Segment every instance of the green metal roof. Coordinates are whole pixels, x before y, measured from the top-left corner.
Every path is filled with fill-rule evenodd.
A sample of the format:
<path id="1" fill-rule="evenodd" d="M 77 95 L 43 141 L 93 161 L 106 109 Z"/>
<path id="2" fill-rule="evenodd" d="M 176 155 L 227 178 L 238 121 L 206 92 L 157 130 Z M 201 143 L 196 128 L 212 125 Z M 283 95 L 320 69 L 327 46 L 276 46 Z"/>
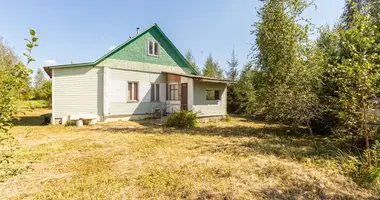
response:
<path id="1" fill-rule="evenodd" d="M 98 59 L 96 61 L 92 62 L 81 63 L 69 64 L 56 65 L 46 66 L 43 67 L 46 72 L 51 76 L 51 69 L 58 68 L 76 67 L 87 66 L 94 66 L 98 64 L 113 54 L 127 45 L 131 43 L 141 36 L 143 35 L 151 29 L 155 27 L 168 43 L 175 51 L 184 62 L 187 66 L 185 67 L 189 67 L 192 70 L 194 74 L 198 74 L 196 70 L 194 68 L 180 52 L 170 40 L 163 32 L 156 23 L 155 24 L 149 27 L 137 35 L 131 38 L 125 42 L 121 44 Z"/>

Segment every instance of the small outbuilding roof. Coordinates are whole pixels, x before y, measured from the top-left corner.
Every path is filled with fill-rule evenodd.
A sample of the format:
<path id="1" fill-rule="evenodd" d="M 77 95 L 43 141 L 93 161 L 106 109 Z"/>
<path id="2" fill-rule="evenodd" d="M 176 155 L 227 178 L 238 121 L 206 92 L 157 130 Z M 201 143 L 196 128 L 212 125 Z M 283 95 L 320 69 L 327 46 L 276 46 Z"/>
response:
<path id="1" fill-rule="evenodd" d="M 170 72 L 162 72 L 164 73 L 174 75 L 186 77 L 195 79 L 199 81 L 206 82 L 221 83 L 232 84 L 236 82 L 236 81 L 231 80 L 227 79 L 223 79 L 217 78 L 209 77 L 198 75 L 186 74 Z"/>

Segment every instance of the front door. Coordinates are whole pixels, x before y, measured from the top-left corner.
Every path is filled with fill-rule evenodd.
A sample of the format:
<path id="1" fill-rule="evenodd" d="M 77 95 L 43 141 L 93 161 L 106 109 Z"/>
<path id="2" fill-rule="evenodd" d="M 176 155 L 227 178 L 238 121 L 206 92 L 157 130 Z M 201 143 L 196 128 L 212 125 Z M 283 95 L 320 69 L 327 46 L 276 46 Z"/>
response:
<path id="1" fill-rule="evenodd" d="M 188 110 L 188 84 L 186 83 L 182 83 L 181 86 L 181 110 Z"/>

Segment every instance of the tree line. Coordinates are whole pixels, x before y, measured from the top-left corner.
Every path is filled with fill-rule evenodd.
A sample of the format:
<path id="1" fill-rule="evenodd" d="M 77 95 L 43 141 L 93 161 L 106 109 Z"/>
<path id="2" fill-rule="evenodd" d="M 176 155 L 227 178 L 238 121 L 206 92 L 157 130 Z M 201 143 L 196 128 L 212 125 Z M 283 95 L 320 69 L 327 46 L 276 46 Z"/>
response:
<path id="1" fill-rule="evenodd" d="M 51 80 L 46 78 L 44 74 L 45 74 L 42 68 L 38 68 L 33 78 L 32 75 L 33 71 L 29 68 L 28 75 L 19 79 L 23 84 L 23 86 L 16 89 L 13 97 L 19 101 L 38 100 L 42 100 L 47 102 L 48 106 L 51 106 Z M 7 71 L 12 70 L 16 63 L 21 63 L 20 59 L 16 55 L 13 51 L 7 44 L 5 41 L 0 38 L 0 70 L 3 71 L 2 77 L 1 76 L 0 81 L 4 79 L 6 73 L 10 72 L 3 72 Z M 27 52 L 22 55 L 26 56 L 30 56 L 28 52 Z M 34 62 L 34 58 L 33 60 L 28 62 Z"/>
<path id="2" fill-rule="evenodd" d="M 258 11 L 259 21 L 253 24 L 254 29 L 250 32 L 256 39 L 249 52 L 250 60 L 238 71 L 239 62 L 233 49 L 228 63 L 229 69 L 225 76 L 216 61 L 212 59 L 211 55 L 207 58 L 202 72 L 197 69 L 202 75 L 220 78 L 224 77 L 238 81 L 228 87 L 228 112 L 261 116 L 266 120 L 280 123 L 296 129 L 303 127 L 311 134 L 322 134 L 346 137 L 351 137 L 352 141 L 364 139 L 365 143 L 365 150 L 366 166 L 372 166 L 371 148 L 371 141 L 375 140 L 379 130 L 380 98 L 380 0 L 346 0 L 344 10 L 340 18 L 333 27 L 326 26 L 316 27 L 310 19 L 305 19 L 302 15 L 307 8 L 315 5 L 311 2 L 306 0 L 261 0 L 262 4 Z M 185 56 L 191 64 L 196 67 L 194 59 L 189 51 Z M 311 39 L 311 33 L 317 33 L 317 39 Z"/>
<path id="3" fill-rule="evenodd" d="M 30 75 L 33 71 L 27 67 L 31 62 L 35 61 L 31 54 L 33 49 L 39 45 L 37 44 L 38 38 L 34 30 L 30 29 L 30 38 L 26 38 L 26 50 L 24 54 L 26 60 L 25 64 L 17 57 L 9 46 L 2 40 L 0 40 L 0 114 L 0 180 L 7 176 L 19 173 L 21 169 L 14 165 L 14 152 L 17 147 L 17 141 L 8 130 L 13 127 L 13 120 L 20 111 L 17 103 L 28 95 L 28 89 L 30 81 Z"/>

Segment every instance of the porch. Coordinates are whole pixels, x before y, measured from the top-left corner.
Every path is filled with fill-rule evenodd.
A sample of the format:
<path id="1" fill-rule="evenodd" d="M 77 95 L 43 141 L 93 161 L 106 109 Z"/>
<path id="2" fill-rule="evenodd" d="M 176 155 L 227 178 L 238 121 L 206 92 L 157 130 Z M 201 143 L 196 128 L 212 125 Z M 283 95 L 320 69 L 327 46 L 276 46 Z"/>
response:
<path id="1" fill-rule="evenodd" d="M 164 72 L 166 79 L 166 102 L 153 108 L 152 111 L 152 117 L 162 118 L 168 114 L 176 112 L 180 110 L 184 110 L 196 112 L 200 117 L 205 116 L 224 116 L 226 113 L 226 106 L 227 86 L 233 83 L 233 81 L 195 75 L 174 73 L 172 72 Z M 151 90 L 153 97 L 155 91 Z"/>

